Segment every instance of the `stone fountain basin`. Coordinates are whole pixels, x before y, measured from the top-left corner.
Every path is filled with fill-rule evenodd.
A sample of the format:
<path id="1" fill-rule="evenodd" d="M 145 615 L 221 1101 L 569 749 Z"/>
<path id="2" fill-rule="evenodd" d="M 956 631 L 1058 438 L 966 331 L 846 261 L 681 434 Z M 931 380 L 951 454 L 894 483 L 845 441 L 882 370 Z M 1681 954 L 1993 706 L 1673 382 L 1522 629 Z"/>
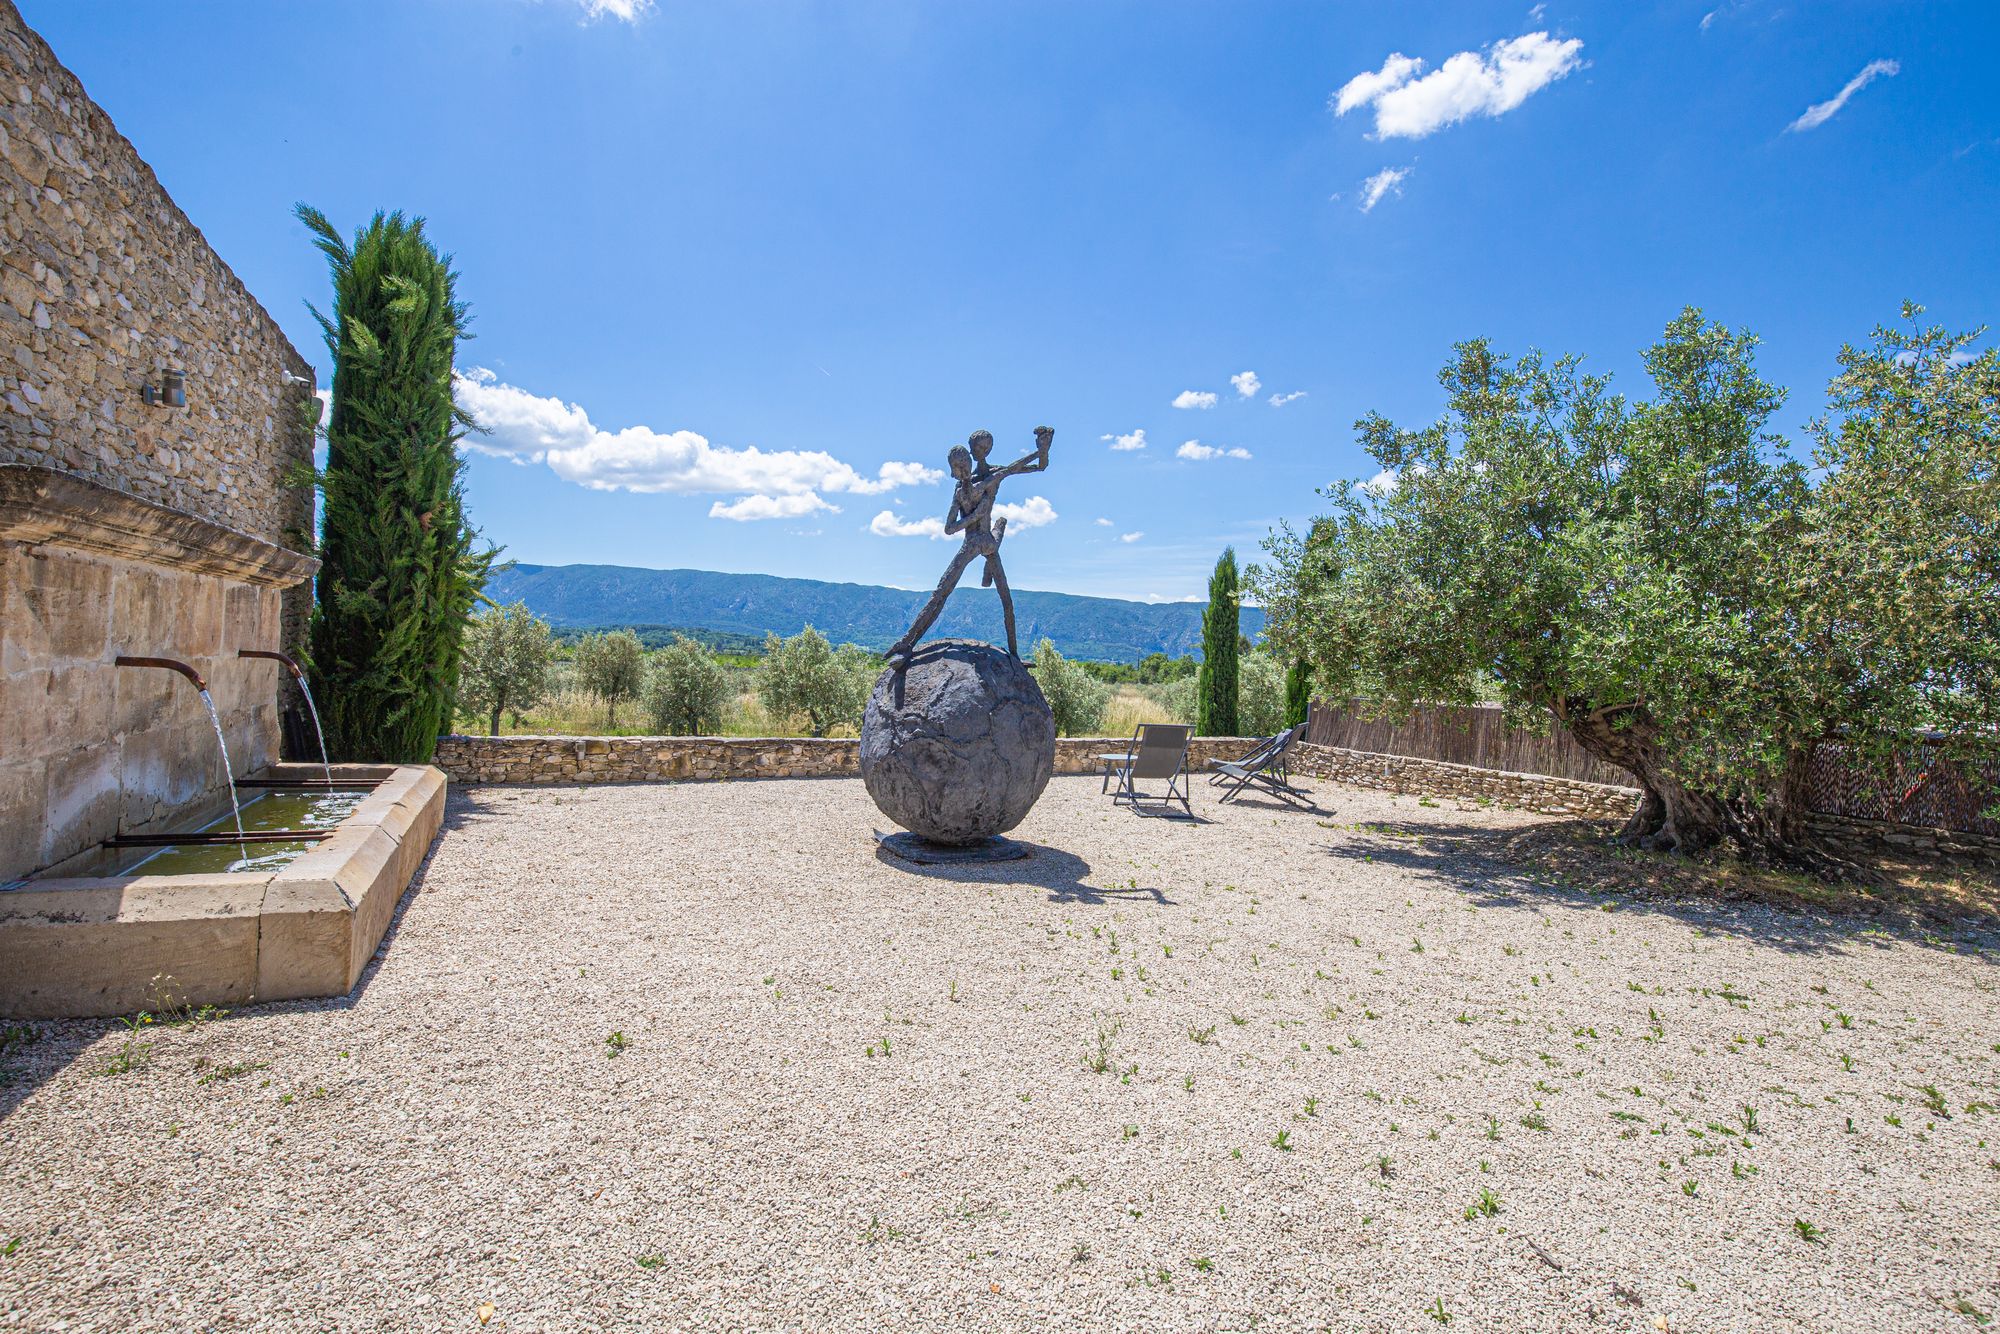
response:
<path id="1" fill-rule="evenodd" d="M 437 767 L 333 765 L 335 780 L 374 785 L 358 806 L 324 838 L 280 869 L 216 874 L 37 878 L 0 890 L 0 1015 L 15 1017 L 107 1016 L 146 1010 L 166 996 L 194 1007 L 344 995 L 352 990 L 387 930 L 395 909 L 442 825 L 447 779 Z M 318 765 L 285 764 L 256 775 L 261 778 L 317 778 L 324 773 Z"/>

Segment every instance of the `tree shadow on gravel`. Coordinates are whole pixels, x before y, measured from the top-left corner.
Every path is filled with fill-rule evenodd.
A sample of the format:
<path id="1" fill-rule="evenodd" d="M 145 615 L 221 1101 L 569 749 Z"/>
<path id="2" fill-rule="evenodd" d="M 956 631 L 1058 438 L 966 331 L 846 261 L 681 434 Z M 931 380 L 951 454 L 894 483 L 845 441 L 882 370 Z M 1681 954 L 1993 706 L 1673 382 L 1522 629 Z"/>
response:
<path id="1" fill-rule="evenodd" d="M 1135 881 L 1126 886 L 1098 887 L 1087 883 L 1092 870 L 1088 862 L 1071 852 L 1033 843 L 1031 856 L 1011 861 L 958 864 L 922 865 L 908 862 L 878 846 L 875 856 L 880 863 L 907 874 L 952 883 L 1035 887 L 1049 890 L 1049 902 L 1101 906 L 1112 903 L 1148 903 L 1158 906 L 1173 906 L 1174 901 L 1158 888 L 1141 887 Z"/>
<path id="2" fill-rule="evenodd" d="M 1443 820 L 1377 820 L 1350 827 L 1318 822 L 1340 836 L 1317 847 L 1330 858 L 1390 866 L 1451 887 L 1482 907 L 1536 909 L 1549 903 L 1577 909 L 1659 914 L 1709 932 L 1728 934 L 1794 953 L 1836 953 L 1862 946 L 1884 948 L 1893 942 L 1952 950 L 1985 963 L 2000 963 L 1995 919 L 1940 891 L 1929 894 L 1826 885 L 1802 876 L 1710 865 L 1662 855 L 1636 853 L 1608 846 L 1611 824 L 1580 819 L 1550 821 L 1514 828 L 1487 828 Z"/>

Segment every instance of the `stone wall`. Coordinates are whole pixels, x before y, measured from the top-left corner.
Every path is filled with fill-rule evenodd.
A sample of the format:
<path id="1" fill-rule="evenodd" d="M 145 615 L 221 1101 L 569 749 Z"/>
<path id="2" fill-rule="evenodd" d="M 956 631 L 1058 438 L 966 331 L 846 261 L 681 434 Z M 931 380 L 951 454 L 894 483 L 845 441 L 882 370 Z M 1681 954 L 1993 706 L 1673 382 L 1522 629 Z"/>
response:
<path id="1" fill-rule="evenodd" d="M 278 759 L 278 663 L 237 658 L 239 648 L 271 648 L 279 641 L 283 590 L 310 575 L 314 562 L 271 544 L 52 470 L 0 464 L 0 883 L 64 861 L 117 833 L 147 832 L 224 808 L 227 792 L 213 725 L 192 684 L 168 669 L 116 666 L 117 656 L 170 657 L 188 664 L 207 681 L 239 776 Z"/>
<path id="2" fill-rule="evenodd" d="M 9 1 L 0 2 L 0 337 L 0 461 L 57 468 L 296 550 L 309 546 L 311 493 L 287 482 L 292 467 L 310 463 L 312 435 L 303 415 L 314 371 L 167 193 L 151 169 Z M 186 408 L 146 405 L 141 389 L 167 367 L 186 372 Z"/>
<path id="3" fill-rule="evenodd" d="M 1452 797 L 1547 814 L 1626 819 L 1636 807 L 1638 790 L 1541 775 L 1511 772 L 1320 745 L 1301 744 L 1293 767 L 1295 772 L 1351 786 L 1394 793 Z"/>
<path id="4" fill-rule="evenodd" d="M 236 649 L 299 646 L 309 605 L 311 490 L 294 485 L 296 469 L 311 462 L 311 368 L 163 189 L 153 172 L 8 0 L 0 0 L 0 883 L 58 862 L 114 833 L 145 830 L 211 812 L 224 798 L 224 779 L 207 715 L 190 685 L 167 671 L 114 667 L 119 654 L 187 660 L 209 679 L 239 774 L 278 756 L 278 666 L 237 660 Z M 186 374 L 186 407 L 146 404 L 142 391 L 170 367 Z"/>
<path id="5" fill-rule="evenodd" d="M 453 735 L 442 738 L 433 762 L 456 783 L 562 784 L 579 783 L 626 783 L 692 780 L 857 776 L 859 741 L 852 739 L 520 736 L 494 737 Z M 1100 773 L 1099 753 L 1123 751 L 1129 738 L 1058 738 L 1056 758 L 1057 773 Z M 1257 743 L 1253 738 L 1197 738 L 1190 746 L 1190 767 L 1200 771 L 1211 758 L 1235 758 Z"/>

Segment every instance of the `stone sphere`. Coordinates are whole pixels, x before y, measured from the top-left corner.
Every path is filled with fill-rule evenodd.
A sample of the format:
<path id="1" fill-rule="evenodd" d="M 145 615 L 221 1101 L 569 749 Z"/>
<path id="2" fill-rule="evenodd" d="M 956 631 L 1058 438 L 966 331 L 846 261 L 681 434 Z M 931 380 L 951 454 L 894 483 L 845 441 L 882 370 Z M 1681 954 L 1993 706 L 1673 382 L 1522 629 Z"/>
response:
<path id="1" fill-rule="evenodd" d="M 1055 730 L 1050 709 L 1027 667 L 1004 650 L 981 642 L 947 639 L 921 644 L 905 667 L 890 666 L 878 677 L 866 708 L 860 736 L 859 765 L 868 792 L 884 814 L 913 833 L 942 845 L 981 843 L 1020 824 L 1054 772 Z"/>

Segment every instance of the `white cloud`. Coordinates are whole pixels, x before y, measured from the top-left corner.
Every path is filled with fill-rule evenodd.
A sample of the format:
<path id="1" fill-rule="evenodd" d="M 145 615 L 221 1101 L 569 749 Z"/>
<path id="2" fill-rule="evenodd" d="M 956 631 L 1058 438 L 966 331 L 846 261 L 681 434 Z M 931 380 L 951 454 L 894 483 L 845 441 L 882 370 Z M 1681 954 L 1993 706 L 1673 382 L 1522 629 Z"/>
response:
<path id="1" fill-rule="evenodd" d="M 1115 526 L 1111 519 L 1104 517 L 1099 517 L 1093 520 L 1096 526 L 1110 527 Z"/>
<path id="2" fill-rule="evenodd" d="M 1254 398 L 1263 385 L 1254 371 L 1246 371 L 1230 376 L 1230 382 L 1241 398 Z"/>
<path id="3" fill-rule="evenodd" d="M 994 512 L 995 518 L 1006 518 L 1010 532 L 1044 526 L 1054 522 L 1059 517 L 1047 499 L 1041 496 L 1034 496 L 1021 503 L 1002 503 L 995 506 Z"/>
<path id="4" fill-rule="evenodd" d="M 1143 531 L 1128 532 L 1130 533 L 1121 534 L 1118 540 L 1122 543 L 1133 543 L 1140 540 L 1145 536 Z"/>
<path id="5" fill-rule="evenodd" d="M 838 511 L 821 493 L 879 494 L 900 487 L 941 481 L 943 472 L 911 462 L 884 462 L 872 479 L 823 451 L 736 449 L 712 445 L 705 437 L 688 430 L 664 432 L 642 425 L 611 432 L 594 425 L 582 407 L 500 382 L 492 372 L 476 367 L 454 378 L 455 399 L 481 428 L 466 439 L 466 448 L 524 465 L 544 464 L 563 479 L 594 490 L 624 490 L 640 493 L 705 494 L 739 497 L 712 505 L 710 517 L 740 520 L 799 517 L 816 511 Z"/>
<path id="6" fill-rule="evenodd" d="M 1399 474 L 1394 470 L 1385 468 L 1367 480 L 1356 485 L 1357 489 L 1369 495 L 1377 497 L 1385 497 L 1391 494 L 1397 489 L 1400 479 Z"/>
<path id="7" fill-rule="evenodd" d="M 632 23 L 653 9 L 654 0 L 577 0 L 588 19 L 611 17 Z"/>
<path id="8" fill-rule="evenodd" d="M 1800 132 L 1816 128 L 1833 118 L 1855 94 L 1879 77 L 1896 75 L 1900 73 L 1900 64 L 1894 60 L 1878 59 L 1870 62 L 1831 99 L 1812 105 L 1787 127 L 1788 132 Z"/>
<path id="9" fill-rule="evenodd" d="M 1145 449 L 1147 444 L 1144 428 L 1139 428 L 1128 434 L 1104 434 L 1100 439 L 1110 443 L 1110 448 L 1114 451 L 1133 451 Z"/>
<path id="10" fill-rule="evenodd" d="M 1546 32 L 1536 32 L 1494 43 L 1483 53 L 1465 50 L 1448 58 L 1435 71 L 1417 78 L 1423 62 L 1397 53 L 1390 56 L 1379 71 L 1355 76 L 1334 95 L 1332 106 L 1338 116 L 1363 106 L 1374 106 L 1376 139 L 1421 138 L 1446 127 L 1477 116 L 1496 117 L 1521 105 L 1529 96 L 1580 67 L 1582 42 L 1577 39 L 1555 40 Z"/>
<path id="11" fill-rule="evenodd" d="M 1384 198 L 1392 194 L 1400 196 L 1402 192 L 1402 183 L 1412 171 L 1411 167 L 1399 168 L 1385 168 L 1366 179 L 1362 185 L 1362 196 L 1359 207 L 1362 212 L 1369 213 Z"/>
<path id="12" fill-rule="evenodd" d="M 1178 458 L 1194 461 L 1207 461 L 1221 458 L 1248 459 L 1252 457 L 1248 450 L 1238 447 L 1220 447 L 1204 445 L 1197 440 L 1190 440 L 1183 443 L 1176 452 Z"/>
<path id="13" fill-rule="evenodd" d="M 1009 534 L 1054 523 L 1059 516 L 1045 496 L 1034 496 L 1021 503 L 1002 503 L 994 506 L 994 519 L 1006 518 Z M 870 522 L 868 530 L 877 536 L 918 536 L 941 540 L 948 537 L 943 518 L 934 516 L 908 521 L 898 520 L 892 510 L 882 510 Z"/>
<path id="14" fill-rule="evenodd" d="M 921 536 L 939 539 L 946 537 L 943 519 L 935 516 L 913 521 L 899 521 L 892 510 L 883 510 L 874 516 L 869 525 L 869 532 L 879 536 Z"/>
<path id="15" fill-rule="evenodd" d="M 1288 393 L 1275 393 L 1270 396 L 1269 402 L 1272 407 L 1282 407 L 1290 403 L 1308 396 L 1308 391 L 1293 391 Z"/>
<path id="16" fill-rule="evenodd" d="M 732 502 L 714 501 L 710 508 L 708 517 L 742 521 L 782 518 L 797 518 L 822 511 L 839 513 L 839 509 L 812 492 L 778 496 L 753 494 Z"/>
<path id="17" fill-rule="evenodd" d="M 1178 409 L 1208 409 L 1214 407 L 1218 401 L 1218 394 L 1206 391 L 1184 390 L 1172 402 L 1171 406 Z"/>
<path id="18" fill-rule="evenodd" d="M 1338 116 L 1369 104 L 1388 92 L 1402 86 L 1422 69 L 1423 61 L 1394 52 L 1386 60 L 1380 71 L 1363 73 L 1350 79 L 1331 99 L 1332 108 Z"/>

